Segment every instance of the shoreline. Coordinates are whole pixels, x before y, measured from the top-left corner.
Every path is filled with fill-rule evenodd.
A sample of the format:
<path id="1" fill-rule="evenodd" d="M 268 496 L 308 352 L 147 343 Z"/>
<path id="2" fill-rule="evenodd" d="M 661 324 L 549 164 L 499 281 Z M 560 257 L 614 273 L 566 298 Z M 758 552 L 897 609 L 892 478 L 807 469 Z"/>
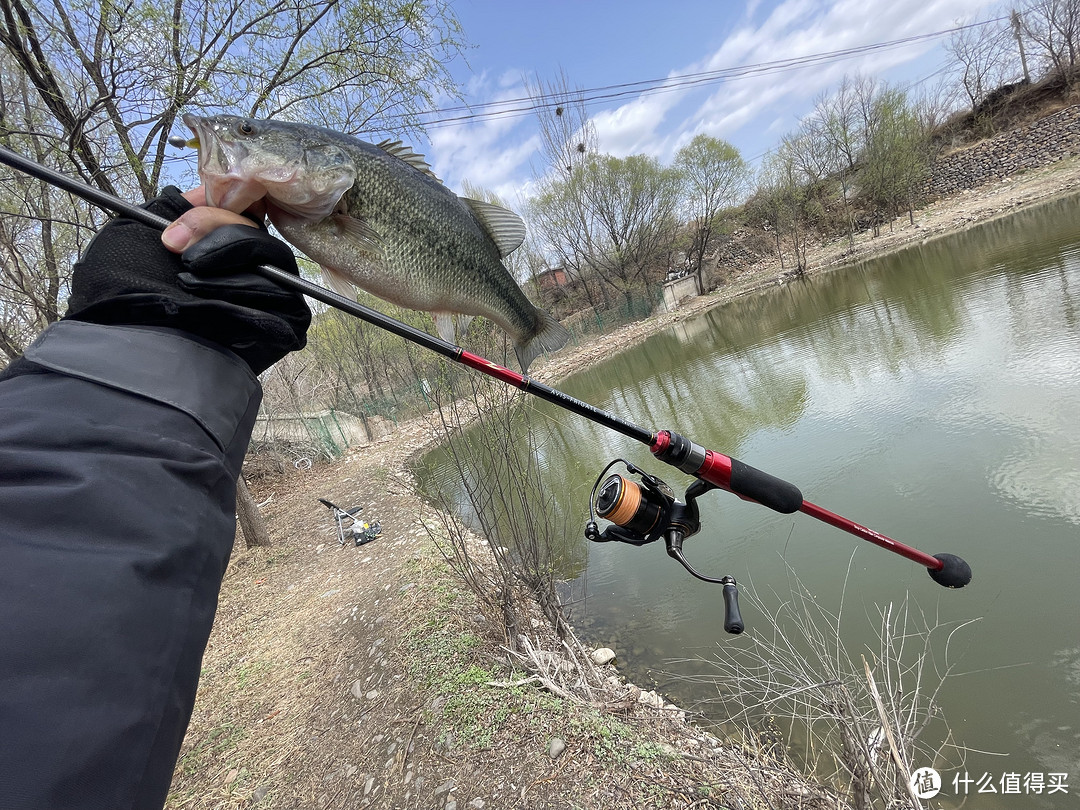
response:
<path id="1" fill-rule="evenodd" d="M 811 244 L 807 250 L 808 277 L 886 256 L 918 244 L 924 244 L 1065 196 L 1080 193 L 1080 156 L 1074 156 L 935 201 L 915 212 L 915 224 L 911 225 L 906 214 L 895 220 L 875 239 L 869 229 L 856 234 L 853 248 L 846 236 Z M 736 269 L 731 280 L 714 291 L 690 300 L 673 312 L 655 314 L 605 334 L 591 337 L 589 345 L 561 351 L 538 362 L 534 378 L 549 385 L 625 349 L 673 324 L 721 306 L 735 299 L 782 285 L 790 280 L 778 257 L 772 256 L 750 266 Z"/>
<path id="2" fill-rule="evenodd" d="M 754 805 L 821 810 L 845 806 L 827 790 L 768 754 L 752 739 L 718 739 L 656 694 L 629 684 L 614 665 L 601 667 L 609 706 L 602 711 L 560 699 L 525 679 L 496 641 L 499 627 L 484 619 L 471 592 L 447 569 L 434 545 L 431 527 L 440 525 L 435 509 L 417 495 L 408 463 L 445 434 L 437 412 L 402 423 L 388 436 L 353 449 L 333 463 L 269 474 L 248 482 L 269 526 L 272 547 L 244 549 L 239 540 L 226 574 L 193 715 L 166 807 L 175 808 L 468 808 L 600 806 L 616 810 Z M 937 202 L 917 212 L 914 228 L 904 218 L 876 239 L 860 233 L 852 250 L 845 239 L 811 246 L 809 276 L 880 257 L 1080 190 L 1080 157 L 1070 159 Z M 776 258 L 743 269 L 719 290 L 538 361 L 535 378 L 551 385 L 680 321 L 786 282 Z M 363 504 L 365 518 L 382 522 L 383 534 L 375 543 L 340 547 L 333 518 L 318 497 L 348 508 Z M 528 632 L 539 640 L 543 626 L 538 620 Z M 555 740 L 566 750 L 552 755 Z"/>

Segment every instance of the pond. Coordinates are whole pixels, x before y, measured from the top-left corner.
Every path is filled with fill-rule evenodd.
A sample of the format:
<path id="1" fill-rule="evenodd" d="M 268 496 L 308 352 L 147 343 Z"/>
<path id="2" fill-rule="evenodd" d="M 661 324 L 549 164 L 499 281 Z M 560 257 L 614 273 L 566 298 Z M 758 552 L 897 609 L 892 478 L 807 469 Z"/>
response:
<path id="1" fill-rule="evenodd" d="M 692 679 L 769 629 L 764 613 L 779 610 L 796 587 L 814 595 L 825 610 L 844 612 L 840 635 L 851 656 L 874 658 L 881 611 L 904 604 L 950 638 L 947 664 L 954 668 L 937 700 L 956 742 L 970 750 L 942 772 L 944 806 L 957 806 L 966 789 L 975 807 L 1074 807 L 1080 790 L 1080 302 L 1080 198 L 1066 198 L 877 260 L 748 296 L 678 325 L 558 386 L 567 393 L 650 429 L 669 428 L 799 486 L 806 499 L 925 552 L 958 554 L 970 563 L 975 577 L 967 588 L 947 591 L 930 580 L 924 568 L 801 514 L 782 515 L 719 491 L 701 497 L 702 532 L 685 542 L 686 554 L 697 569 L 712 576 L 733 575 L 756 603 L 743 602 L 746 635 L 725 635 L 719 586 L 696 581 L 664 553 L 663 545 L 587 544 L 579 534 L 569 539 L 586 563 L 568 572 L 574 624 L 588 643 L 614 647 L 621 672 L 643 686 L 655 684 L 676 701 L 722 721 L 715 684 Z M 679 493 L 693 480 L 651 458 L 646 447 L 543 403 L 528 403 L 545 482 L 573 529 L 585 524 L 591 485 L 608 460 L 622 456 L 667 481 Z M 1069 784 L 1067 791 L 1012 790 L 1011 773 Z M 433 455 L 431 479 L 453 487 L 453 471 Z M 942 647 L 934 665 L 946 666 Z"/>

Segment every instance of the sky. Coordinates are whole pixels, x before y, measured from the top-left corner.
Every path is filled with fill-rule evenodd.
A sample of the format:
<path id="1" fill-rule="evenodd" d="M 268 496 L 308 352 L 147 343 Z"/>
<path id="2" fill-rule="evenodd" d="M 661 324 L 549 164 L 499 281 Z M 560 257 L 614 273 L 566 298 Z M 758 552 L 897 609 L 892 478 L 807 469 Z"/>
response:
<path id="1" fill-rule="evenodd" d="M 875 0 L 751 0 L 742 3 L 719 0 L 551 0 L 527 2 L 508 0 L 454 0 L 453 7 L 471 47 L 449 66 L 474 114 L 492 108 L 475 106 L 528 97 L 524 80 L 550 82 L 564 72 L 572 86 L 585 90 L 732 69 L 881 44 L 931 34 L 1001 14 L 999 0 L 928 0 L 882 3 Z M 597 131 L 599 151 L 614 155 L 649 154 L 667 165 L 679 148 L 700 132 L 731 142 L 753 166 L 812 110 L 816 99 L 836 88 L 846 74 L 870 76 L 917 90 L 937 84 L 946 61 L 946 35 L 786 68 L 669 88 L 649 95 L 636 92 L 588 103 L 587 109 Z M 427 143 L 415 144 L 445 183 L 459 193 L 464 179 L 498 194 L 513 208 L 521 204 L 542 169 L 536 115 L 504 112 L 524 105 L 513 101 L 499 115 L 430 125 Z M 469 114 L 462 111 L 434 116 L 449 119 Z"/>

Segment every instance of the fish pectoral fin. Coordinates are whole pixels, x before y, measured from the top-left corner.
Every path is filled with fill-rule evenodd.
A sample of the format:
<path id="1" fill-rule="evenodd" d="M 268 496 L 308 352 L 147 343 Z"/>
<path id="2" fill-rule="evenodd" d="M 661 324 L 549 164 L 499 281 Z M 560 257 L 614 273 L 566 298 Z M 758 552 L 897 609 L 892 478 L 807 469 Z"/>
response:
<path id="1" fill-rule="evenodd" d="M 501 257 L 505 257 L 521 246 L 526 234 L 526 226 L 523 220 L 515 213 L 503 207 L 475 199 L 460 198 L 476 217 L 481 225 L 497 246 Z"/>
<path id="2" fill-rule="evenodd" d="M 356 301 L 356 287 L 350 282 L 338 271 L 328 266 L 322 265 L 321 267 L 324 281 L 329 288 L 346 298 L 353 301 Z"/>
<path id="3" fill-rule="evenodd" d="M 364 221 L 345 214 L 338 214 L 333 217 L 339 236 L 349 241 L 370 260 L 381 262 L 384 254 L 384 245 L 381 235 Z"/>
<path id="4" fill-rule="evenodd" d="M 451 344 L 455 344 L 455 337 L 454 318 L 452 314 L 448 312 L 432 312 L 435 323 L 436 329 L 441 339 L 446 342 Z"/>
<path id="5" fill-rule="evenodd" d="M 422 155 L 418 154 L 410 147 L 397 140 L 386 139 L 375 145 L 389 154 L 402 160 L 414 168 L 438 182 L 442 182 L 435 174 Z"/>

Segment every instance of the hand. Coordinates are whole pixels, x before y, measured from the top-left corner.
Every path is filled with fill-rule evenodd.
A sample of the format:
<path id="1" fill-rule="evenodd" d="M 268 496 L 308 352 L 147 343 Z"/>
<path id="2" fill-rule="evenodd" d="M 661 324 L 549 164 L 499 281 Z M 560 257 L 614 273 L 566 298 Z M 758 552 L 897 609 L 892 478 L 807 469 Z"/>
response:
<path id="1" fill-rule="evenodd" d="M 229 204 L 244 212 L 243 214 L 221 208 L 207 207 L 205 187 L 201 186 L 181 194 L 194 207 L 182 214 L 162 233 L 162 242 L 170 251 L 181 254 L 210 232 L 225 225 L 244 225 L 254 227 L 265 220 L 267 207 L 261 186 L 252 184 L 248 193 L 235 195 Z"/>
<path id="2" fill-rule="evenodd" d="M 299 273 L 291 249 L 259 225 L 266 204 L 236 195 L 229 204 L 244 205 L 250 216 L 206 206 L 201 187 L 183 194 L 171 186 L 146 205 L 147 209 L 175 221 L 164 233 L 122 217 L 108 224 L 92 241 L 74 270 L 67 318 L 99 323 L 161 326 L 182 330 L 225 346 L 245 360 L 257 374 L 289 352 L 304 347 L 311 315 L 300 294 L 278 287 L 253 271 L 258 264 L 270 264 L 292 273 Z"/>

